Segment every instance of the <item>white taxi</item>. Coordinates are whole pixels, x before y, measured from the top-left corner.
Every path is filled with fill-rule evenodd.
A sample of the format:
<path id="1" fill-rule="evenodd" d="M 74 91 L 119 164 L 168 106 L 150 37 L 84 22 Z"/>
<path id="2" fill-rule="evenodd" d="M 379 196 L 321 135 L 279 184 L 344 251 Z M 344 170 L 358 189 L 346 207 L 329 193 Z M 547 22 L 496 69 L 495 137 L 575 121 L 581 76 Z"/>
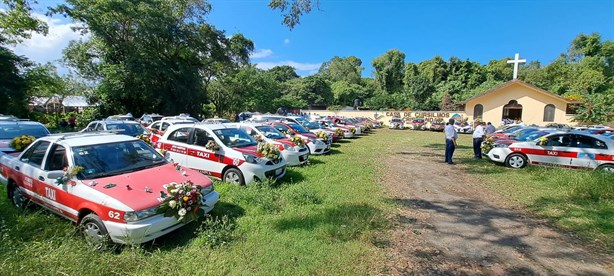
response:
<path id="1" fill-rule="evenodd" d="M 305 144 L 297 145 L 283 134 L 271 126 L 266 124 L 256 123 L 232 123 L 225 125 L 234 126 L 243 130 L 253 137 L 258 141 L 260 139 L 268 143 L 273 144 L 278 146 L 282 155 L 288 166 L 298 166 L 306 164 L 308 162 L 309 150 Z"/>
<path id="2" fill-rule="evenodd" d="M 61 216 L 77 223 L 84 234 L 87 241 L 97 249 L 111 241 L 124 244 L 138 244 L 153 240 L 185 225 L 186 221 L 160 213 L 162 193 L 173 183 L 193 183 L 201 188 L 202 201 L 193 209 L 207 212 L 211 211 L 219 198 L 210 179 L 196 171 L 180 168 L 169 162 L 148 145 L 134 137 L 101 132 L 52 135 L 38 139 L 33 143 L 18 157 L 0 153 L 0 182 L 7 185 L 7 195 L 15 206 L 23 207 L 29 202 L 33 202 Z"/>
<path id="3" fill-rule="evenodd" d="M 487 155 L 489 159 L 495 162 L 502 163 L 511 168 L 522 168 L 529 164 L 535 164 L 573 168 L 592 169 L 596 169 L 614 172 L 614 141 L 601 136 L 580 133 L 568 132 L 564 133 L 558 132 L 541 137 L 541 138 L 534 141 L 513 143 L 507 147 L 496 147 L 489 151 Z"/>
<path id="4" fill-rule="evenodd" d="M 257 148 L 258 142 L 244 131 L 235 127 L 218 124 L 195 123 L 190 125 L 174 125 L 169 127 L 163 137 L 154 146 L 164 152 L 166 157 L 184 166 L 195 169 L 203 173 L 227 182 L 243 185 L 255 181 L 263 181 L 267 179 L 280 179 L 286 174 L 286 161 L 282 158 L 269 159 L 259 152 Z"/>

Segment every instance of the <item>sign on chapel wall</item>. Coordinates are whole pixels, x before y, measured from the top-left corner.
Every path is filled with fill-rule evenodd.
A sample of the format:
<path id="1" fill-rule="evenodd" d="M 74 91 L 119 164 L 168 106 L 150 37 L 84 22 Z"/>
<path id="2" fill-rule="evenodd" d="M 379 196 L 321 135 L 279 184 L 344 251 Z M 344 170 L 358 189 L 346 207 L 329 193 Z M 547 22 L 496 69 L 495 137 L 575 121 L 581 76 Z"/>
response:
<path id="1" fill-rule="evenodd" d="M 446 120 L 450 118 L 458 119 L 456 118 L 462 119 L 463 115 L 463 112 L 437 111 L 413 111 L 409 112 L 395 111 L 389 111 L 385 113 L 386 117 L 390 117 L 403 118 L 404 121 L 409 121 L 414 118 L 422 118 L 426 120 L 424 121 L 431 122 L 437 120 Z"/>

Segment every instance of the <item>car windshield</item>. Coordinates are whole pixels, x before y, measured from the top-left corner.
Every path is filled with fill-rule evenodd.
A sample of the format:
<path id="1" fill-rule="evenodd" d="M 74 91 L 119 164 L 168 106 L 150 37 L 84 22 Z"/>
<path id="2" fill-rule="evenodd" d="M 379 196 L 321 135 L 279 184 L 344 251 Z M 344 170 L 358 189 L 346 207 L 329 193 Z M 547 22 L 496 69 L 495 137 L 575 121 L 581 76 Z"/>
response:
<path id="1" fill-rule="evenodd" d="M 252 137 L 242 130 L 234 128 L 230 128 L 226 129 L 218 129 L 213 131 L 216 136 L 222 141 L 225 146 L 232 148 L 240 148 L 244 147 L 257 145 L 257 141 Z"/>
<path id="2" fill-rule="evenodd" d="M 138 124 L 107 124 L 107 130 L 119 130 L 121 135 L 122 134 L 132 136 L 137 136 L 141 134 L 149 134 L 149 130 L 148 132 L 142 125 Z"/>
<path id="3" fill-rule="evenodd" d="M 285 135 L 284 135 L 273 127 L 266 125 L 268 126 L 259 126 L 255 128 L 262 133 L 266 138 L 275 139 L 281 139 L 285 138 Z"/>
<path id="4" fill-rule="evenodd" d="M 545 135 L 549 134 L 551 132 L 543 131 L 532 131 L 534 132 L 525 133 L 527 134 L 518 137 L 517 140 L 520 141 L 532 141 Z"/>
<path id="5" fill-rule="evenodd" d="M 115 143 L 81 146 L 73 148 L 73 155 L 75 166 L 79 166 L 85 168 L 77 175 L 78 179 L 93 179 L 137 171 L 162 165 L 167 164 L 167 160 L 152 148 L 139 139 L 133 141 L 119 142 Z"/>
<path id="6" fill-rule="evenodd" d="M 4 124 L 0 125 L 0 139 L 12 139 L 19 136 L 26 135 L 34 136 L 35 138 L 39 138 L 50 134 L 48 130 L 44 126 L 40 125 L 20 124 L 16 124 L 10 123 L 12 124 Z"/>
<path id="7" fill-rule="evenodd" d="M 513 126 L 515 127 L 510 127 L 507 129 L 502 131 L 502 133 L 508 134 L 513 132 L 521 128 L 520 126 Z"/>
<path id="8" fill-rule="evenodd" d="M 321 129 L 324 128 L 320 125 L 319 124 L 307 121 L 304 121 L 302 124 L 303 126 L 308 128 L 311 129 Z"/>
<path id="9" fill-rule="evenodd" d="M 295 123 L 289 123 L 288 125 L 292 128 L 298 133 L 302 134 L 304 133 L 308 133 L 310 132 L 306 130 L 306 129 L 299 125 Z"/>
<path id="10" fill-rule="evenodd" d="M 518 137 L 523 136 L 529 133 L 537 131 L 538 129 L 533 128 L 529 128 L 527 129 L 519 129 L 511 133 L 511 136 L 514 137 Z"/>

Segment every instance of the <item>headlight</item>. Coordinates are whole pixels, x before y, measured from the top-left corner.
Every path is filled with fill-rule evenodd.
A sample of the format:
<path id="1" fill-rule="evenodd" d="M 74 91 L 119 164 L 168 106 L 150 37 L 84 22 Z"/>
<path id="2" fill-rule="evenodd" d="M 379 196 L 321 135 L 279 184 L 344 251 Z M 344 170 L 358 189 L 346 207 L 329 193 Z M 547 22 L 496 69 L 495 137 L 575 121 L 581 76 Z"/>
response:
<path id="1" fill-rule="evenodd" d="M 297 148 L 299 147 L 293 146 L 291 146 L 284 144 L 283 145 L 284 150 L 293 151 L 297 151 Z"/>
<path id="2" fill-rule="evenodd" d="M 124 220 L 127 222 L 133 222 L 137 221 L 156 215 L 159 207 L 157 206 L 151 208 L 139 211 L 130 212 L 126 212 L 124 215 Z"/>
<path id="3" fill-rule="evenodd" d="M 260 163 L 263 160 L 251 154 L 243 154 L 244 158 L 245 158 L 246 162 L 256 164 Z"/>
<path id="4" fill-rule="evenodd" d="M 494 144 L 493 147 L 496 148 L 506 148 L 509 146 L 505 144 Z"/>
<path id="5" fill-rule="evenodd" d="M 214 191 L 214 185 L 212 184 L 208 186 L 201 189 L 201 193 L 203 196 L 213 191 Z"/>
<path id="6" fill-rule="evenodd" d="M 326 145 L 323 141 L 319 140 L 316 140 L 315 144 L 318 145 Z"/>
<path id="7" fill-rule="evenodd" d="M 310 142 L 315 143 L 316 143 L 317 140 L 313 138 L 308 138 Z"/>

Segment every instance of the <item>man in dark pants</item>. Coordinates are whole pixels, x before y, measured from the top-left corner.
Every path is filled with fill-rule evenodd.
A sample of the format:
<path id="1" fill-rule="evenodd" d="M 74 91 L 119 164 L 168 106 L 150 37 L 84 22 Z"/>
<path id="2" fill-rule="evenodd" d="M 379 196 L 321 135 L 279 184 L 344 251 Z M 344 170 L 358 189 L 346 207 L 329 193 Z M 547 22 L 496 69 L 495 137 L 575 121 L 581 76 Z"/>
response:
<path id="1" fill-rule="evenodd" d="M 447 163 L 453 165 L 455 164 L 452 159 L 454 151 L 457 145 L 456 141 L 458 137 L 456 129 L 454 127 L 454 119 L 449 119 L 449 121 L 444 130 L 446 140 L 445 161 Z"/>
<path id="2" fill-rule="evenodd" d="M 482 159 L 482 156 L 481 145 L 483 141 L 485 134 L 485 130 L 482 122 L 477 122 L 473 134 L 473 142 L 474 158 L 478 159 Z"/>

